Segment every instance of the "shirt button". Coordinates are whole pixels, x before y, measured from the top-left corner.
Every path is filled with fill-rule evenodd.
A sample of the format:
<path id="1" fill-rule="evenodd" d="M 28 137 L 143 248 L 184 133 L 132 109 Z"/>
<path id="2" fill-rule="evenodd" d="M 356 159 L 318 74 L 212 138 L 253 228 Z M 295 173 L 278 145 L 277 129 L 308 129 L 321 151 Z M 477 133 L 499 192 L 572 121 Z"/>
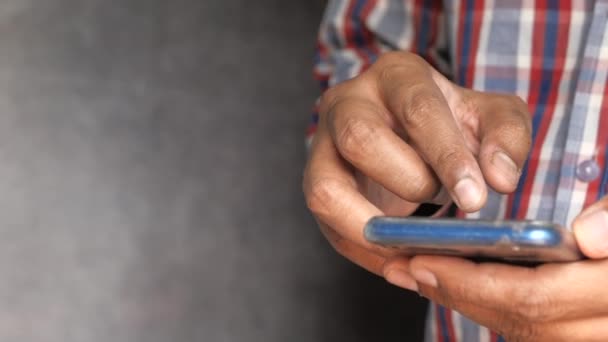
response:
<path id="1" fill-rule="evenodd" d="M 593 160 L 585 160 L 578 165 L 576 171 L 576 177 L 581 181 L 586 182 L 590 182 L 598 178 L 600 174 L 600 169 L 597 163 Z"/>

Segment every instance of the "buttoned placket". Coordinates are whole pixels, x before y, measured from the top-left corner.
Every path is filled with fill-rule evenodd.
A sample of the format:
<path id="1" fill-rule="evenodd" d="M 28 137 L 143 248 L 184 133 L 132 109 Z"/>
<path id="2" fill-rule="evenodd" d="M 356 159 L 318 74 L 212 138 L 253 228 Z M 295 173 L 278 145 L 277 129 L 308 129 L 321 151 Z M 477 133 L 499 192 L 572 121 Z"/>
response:
<path id="1" fill-rule="evenodd" d="M 608 0 L 600 0 L 595 3 L 588 32 L 584 46 L 583 57 L 580 61 L 578 76 L 566 136 L 554 208 L 553 221 L 569 225 L 580 210 L 587 196 L 587 191 L 606 192 L 605 185 L 598 187 L 598 182 L 604 182 L 608 177 L 606 173 L 606 165 L 600 165 L 599 159 L 605 160 L 606 148 L 606 142 L 597 142 L 597 134 L 600 130 L 599 125 L 601 114 L 608 115 L 608 113 L 602 113 L 602 105 L 608 73 L 608 49 L 602 47 L 608 40 Z"/>

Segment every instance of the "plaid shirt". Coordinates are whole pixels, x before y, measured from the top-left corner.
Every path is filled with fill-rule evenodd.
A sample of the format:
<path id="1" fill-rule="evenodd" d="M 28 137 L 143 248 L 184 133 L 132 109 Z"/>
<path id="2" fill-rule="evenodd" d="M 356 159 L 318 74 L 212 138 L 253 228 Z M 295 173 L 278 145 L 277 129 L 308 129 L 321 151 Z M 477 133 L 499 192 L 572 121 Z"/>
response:
<path id="1" fill-rule="evenodd" d="M 511 218 L 548 220 L 568 226 L 580 211 L 603 196 L 608 191 L 608 172 L 606 167 L 608 130 L 608 0 L 367 0 L 330 0 L 321 24 L 314 73 L 324 89 L 355 76 L 372 64 L 382 52 L 390 50 L 408 50 L 423 56 L 436 68 L 460 85 L 482 91 L 514 93 L 527 101 L 533 122 L 533 146 L 516 191 L 508 196 L 490 192 L 488 203 L 481 211 L 471 214 L 458 213 L 460 217 L 495 219 Z M 437 305 L 431 305 L 426 333 L 426 341 L 498 341 L 502 338 L 456 313 Z M 314 133 L 317 117 L 315 113 L 308 137 Z"/>

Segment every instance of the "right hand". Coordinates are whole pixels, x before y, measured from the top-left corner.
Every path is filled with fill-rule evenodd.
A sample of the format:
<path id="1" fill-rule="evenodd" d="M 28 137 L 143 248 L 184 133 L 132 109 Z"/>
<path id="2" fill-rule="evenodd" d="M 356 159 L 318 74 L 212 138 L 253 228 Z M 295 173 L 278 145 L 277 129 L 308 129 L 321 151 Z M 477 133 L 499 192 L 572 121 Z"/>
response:
<path id="1" fill-rule="evenodd" d="M 531 124 L 527 106 L 518 96 L 479 92 L 459 87 L 449 81 L 418 56 L 404 52 L 391 52 L 382 55 L 374 65 L 357 77 L 327 90 L 321 100 L 318 126 L 304 174 L 303 188 L 308 205 L 325 236 L 338 252 L 355 263 L 379 275 L 383 275 L 383 264 L 396 252 L 367 242 L 363 235 L 364 225 L 371 217 L 381 215 L 411 215 L 422 202 L 447 202 L 450 198 L 465 212 L 476 212 L 486 203 L 488 185 L 502 194 L 514 191 L 531 144 Z"/>

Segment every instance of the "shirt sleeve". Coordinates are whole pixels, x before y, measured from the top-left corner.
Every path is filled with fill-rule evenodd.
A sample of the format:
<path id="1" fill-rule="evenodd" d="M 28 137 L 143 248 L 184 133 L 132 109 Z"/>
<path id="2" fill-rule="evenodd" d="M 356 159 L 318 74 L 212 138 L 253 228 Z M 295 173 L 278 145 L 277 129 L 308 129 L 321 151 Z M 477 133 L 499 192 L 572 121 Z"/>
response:
<path id="1" fill-rule="evenodd" d="M 383 52 L 395 50 L 409 51 L 420 55 L 438 70 L 449 77 L 449 67 L 442 1 L 438 0 L 425 1 L 415 0 L 408 1 L 398 0 L 329 0 L 319 28 L 314 65 L 314 77 L 319 82 L 322 93 L 328 88 L 358 75 L 372 65 Z M 313 110 L 312 119 L 307 131 L 307 145 L 309 146 L 317 127 L 318 117 L 318 99 Z"/>

